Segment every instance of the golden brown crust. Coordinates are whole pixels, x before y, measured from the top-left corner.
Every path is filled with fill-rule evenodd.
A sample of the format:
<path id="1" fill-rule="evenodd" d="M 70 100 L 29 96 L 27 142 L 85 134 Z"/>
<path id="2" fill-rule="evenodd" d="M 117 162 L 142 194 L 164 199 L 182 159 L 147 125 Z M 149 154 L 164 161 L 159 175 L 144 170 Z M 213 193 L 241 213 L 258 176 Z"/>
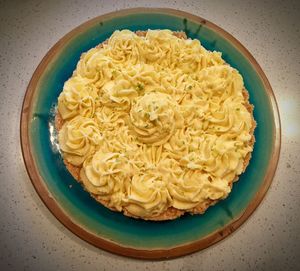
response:
<path id="1" fill-rule="evenodd" d="M 249 101 L 249 93 L 244 88 L 243 93 L 244 98 L 245 102 L 244 105 L 250 114 L 251 114 L 252 118 L 252 124 L 250 132 L 251 136 L 251 139 L 249 145 L 253 146 L 255 142 L 254 131 L 256 127 L 256 122 L 253 117 L 253 113 L 254 107 Z M 250 154 L 249 152 L 245 158 L 244 162 L 244 166 L 243 171 L 244 172 L 248 165 L 250 161 L 252 154 L 252 152 L 250 152 Z"/>
<path id="2" fill-rule="evenodd" d="M 166 211 L 157 216 L 140 218 L 142 217 L 137 217 L 132 214 L 124 207 L 123 212 L 124 215 L 138 219 L 150 220 L 155 221 L 172 220 L 177 218 L 181 216 L 187 212 L 191 214 L 202 214 L 211 206 L 215 205 L 219 200 L 206 199 L 206 200 L 195 207 L 185 211 L 180 210 L 173 207 L 169 207 Z M 253 117 L 253 106 L 249 102 L 249 95 L 246 89 L 243 89 L 244 105 L 252 117 L 252 126 L 250 131 L 251 139 L 249 145 L 253 146 L 255 141 L 254 132 L 255 126 L 256 128 L 256 123 Z M 83 185 L 80 176 L 80 172 L 81 168 L 73 165 L 64 159 L 66 167 L 70 173 L 77 181 Z M 108 202 L 101 199 L 95 194 L 91 193 L 87 190 L 94 199 L 107 208 L 113 211 L 117 211 L 116 209 L 109 206 Z M 58 110 L 55 119 L 55 126 L 58 132 L 62 128 L 64 121 L 61 116 Z M 243 166 L 243 173 L 248 165 L 250 161 L 251 157 L 251 151 L 245 158 Z M 186 32 L 173 32 L 173 35 L 179 38 L 187 39 Z M 145 36 L 148 31 L 136 31 L 136 34 L 140 36 Z M 233 180 L 228 184 L 231 188 L 233 183 L 239 179 L 239 176 L 235 176 Z M 97 46 L 97 48 L 101 48 L 107 41 L 107 40 Z"/>
<path id="3" fill-rule="evenodd" d="M 155 221 L 172 220 L 177 218 L 184 214 L 184 211 L 182 211 L 173 207 L 169 207 L 166 211 L 157 216 L 149 217 L 145 217 L 143 218 L 134 216 L 134 215 L 129 212 L 128 211 L 125 206 L 124 211 L 124 215 L 135 218 L 135 219 L 139 219 Z"/>
<path id="4" fill-rule="evenodd" d="M 175 31 L 177 32 L 173 32 L 173 35 L 177 37 L 178 38 L 183 39 L 187 39 L 186 33 L 182 31 Z M 136 33 L 135 31 L 136 35 L 143 37 L 145 37 L 147 33 L 147 31 L 136 31 Z"/>

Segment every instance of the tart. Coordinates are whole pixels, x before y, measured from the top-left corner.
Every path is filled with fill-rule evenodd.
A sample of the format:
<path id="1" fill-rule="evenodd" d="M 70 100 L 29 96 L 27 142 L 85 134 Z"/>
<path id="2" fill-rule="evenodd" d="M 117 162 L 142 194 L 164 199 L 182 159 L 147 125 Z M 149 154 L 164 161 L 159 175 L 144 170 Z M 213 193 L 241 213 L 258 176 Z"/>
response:
<path id="1" fill-rule="evenodd" d="M 65 83 L 58 100 L 56 120 L 60 150 L 67 169 L 92 197 L 101 204 L 113 211 L 123 212 L 126 216 L 154 221 L 175 219 L 186 213 L 195 214 L 203 214 L 207 208 L 228 196 L 234 183 L 245 170 L 249 163 L 255 139 L 254 134 L 256 123 L 253 117 L 253 106 L 249 102 L 249 96 L 239 72 L 224 61 L 220 52 L 206 50 L 198 40 L 188 39 L 184 32 L 173 32 L 169 30 L 153 30 L 132 32 L 128 30 L 114 31 L 110 38 L 82 55 L 73 74 Z"/>

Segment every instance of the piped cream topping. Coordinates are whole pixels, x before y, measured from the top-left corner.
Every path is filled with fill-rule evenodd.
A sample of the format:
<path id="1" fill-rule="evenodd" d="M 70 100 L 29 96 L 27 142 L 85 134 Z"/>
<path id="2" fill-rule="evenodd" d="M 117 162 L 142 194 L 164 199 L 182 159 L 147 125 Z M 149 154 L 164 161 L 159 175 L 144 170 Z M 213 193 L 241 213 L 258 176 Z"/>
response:
<path id="1" fill-rule="evenodd" d="M 171 207 L 186 211 L 196 208 L 208 200 L 217 200 L 225 198 L 230 193 L 232 181 L 243 172 L 245 159 L 253 151 L 252 140 L 253 119 L 245 104 L 243 79 L 237 70 L 225 63 L 219 52 L 211 52 L 205 49 L 198 40 L 182 39 L 175 36 L 168 30 L 149 30 L 144 38 L 128 30 L 114 31 L 109 41 L 83 54 L 72 77 L 66 82 L 58 100 L 58 109 L 65 122 L 59 134 L 59 143 L 65 159 L 70 163 L 81 168 L 80 175 L 86 189 L 101 202 L 105 202 L 110 208 L 120 211 L 125 210 L 136 217 L 147 218 L 158 216 Z"/>

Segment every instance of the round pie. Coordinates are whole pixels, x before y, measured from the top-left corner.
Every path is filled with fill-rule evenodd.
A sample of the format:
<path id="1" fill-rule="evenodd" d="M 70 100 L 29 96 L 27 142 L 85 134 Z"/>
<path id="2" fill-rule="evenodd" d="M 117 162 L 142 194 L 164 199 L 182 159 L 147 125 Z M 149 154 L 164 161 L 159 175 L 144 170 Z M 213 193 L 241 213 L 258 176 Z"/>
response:
<path id="1" fill-rule="evenodd" d="M 56 128 L 59 132 L 58 136 L 60 148 L 66 167 L 76 180 L 80 182 L 93 198 L 111 210 L 121 212 L 128 216 L 149 220 L 161 220 L 174 219 L 186 213 L 201 214 L 210 206 L 229 195 L 233 183 L 247 167 L 253 150 L 255 121 L 253 117 L 253 107 L 249 102 L 243 79 L 239 72 L 224 61 L 220 52 L 206 50 L 198 40 L 187 39 L 184 32 L 173 32 L 169 30 L 153 30 L 133 32 L 127 30 L 117 31 L 106 41 L 82 55 L 72 76 L 65 83 L 58 100 L 58 108 L 56 116 Z"/>

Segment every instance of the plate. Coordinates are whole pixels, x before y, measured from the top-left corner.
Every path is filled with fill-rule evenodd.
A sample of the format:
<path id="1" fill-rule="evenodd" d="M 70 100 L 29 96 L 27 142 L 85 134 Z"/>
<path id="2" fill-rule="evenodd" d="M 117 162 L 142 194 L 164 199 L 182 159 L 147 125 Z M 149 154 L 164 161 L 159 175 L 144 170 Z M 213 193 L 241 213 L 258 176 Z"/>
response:
<path id="1" fill-rule="evenodd" d="M 270 185 L 278 162 L 281 138 L 279 112 L 271 86 L 259 65 L 243 45 L 227 32 L 211 22 L 192 14 L 170 9 L 154 9 L 139 8 L 119 11 L 100 16 L 84 23 L 67 34 L 50 49 L 37 68 L 28 86 L 24 100 L 21 115 L 21 143 L 24 160 L 30 178 L 38 194 L 55 217 L 77 236 L 98 247 L 117 254 L 138 258 L 155 259 L 171 258 L 194 252 L 207 247 L 226 237 L 240 226 L 251 214 L 262 200 Z M 57 137 L 54 127 L 54 116 L 58 97 L 66 80 L 71 76 L 82 53 L 102 42 L 118 29 L 142 30 L 153 29 L 169 29 L 173 31 L 185 31 L 188 37 L 199 39 L 206 49 L 221 51 L 226 62 L 238 69 L 244 78 L 244 82 L 250 96 L 250 102 L 255 106 L 254 117 L 257 122 L 255 133 L 256 141 L 251 161 L 246 171 L 234 185 L 228 198 L 209 208 L 204 215 L 193 216 L 187 215 L 173 221 L 153 222 L 133 219 L 107 209 L 96 202 L 72 177 L 65 168 L 57 147 Z"/>

